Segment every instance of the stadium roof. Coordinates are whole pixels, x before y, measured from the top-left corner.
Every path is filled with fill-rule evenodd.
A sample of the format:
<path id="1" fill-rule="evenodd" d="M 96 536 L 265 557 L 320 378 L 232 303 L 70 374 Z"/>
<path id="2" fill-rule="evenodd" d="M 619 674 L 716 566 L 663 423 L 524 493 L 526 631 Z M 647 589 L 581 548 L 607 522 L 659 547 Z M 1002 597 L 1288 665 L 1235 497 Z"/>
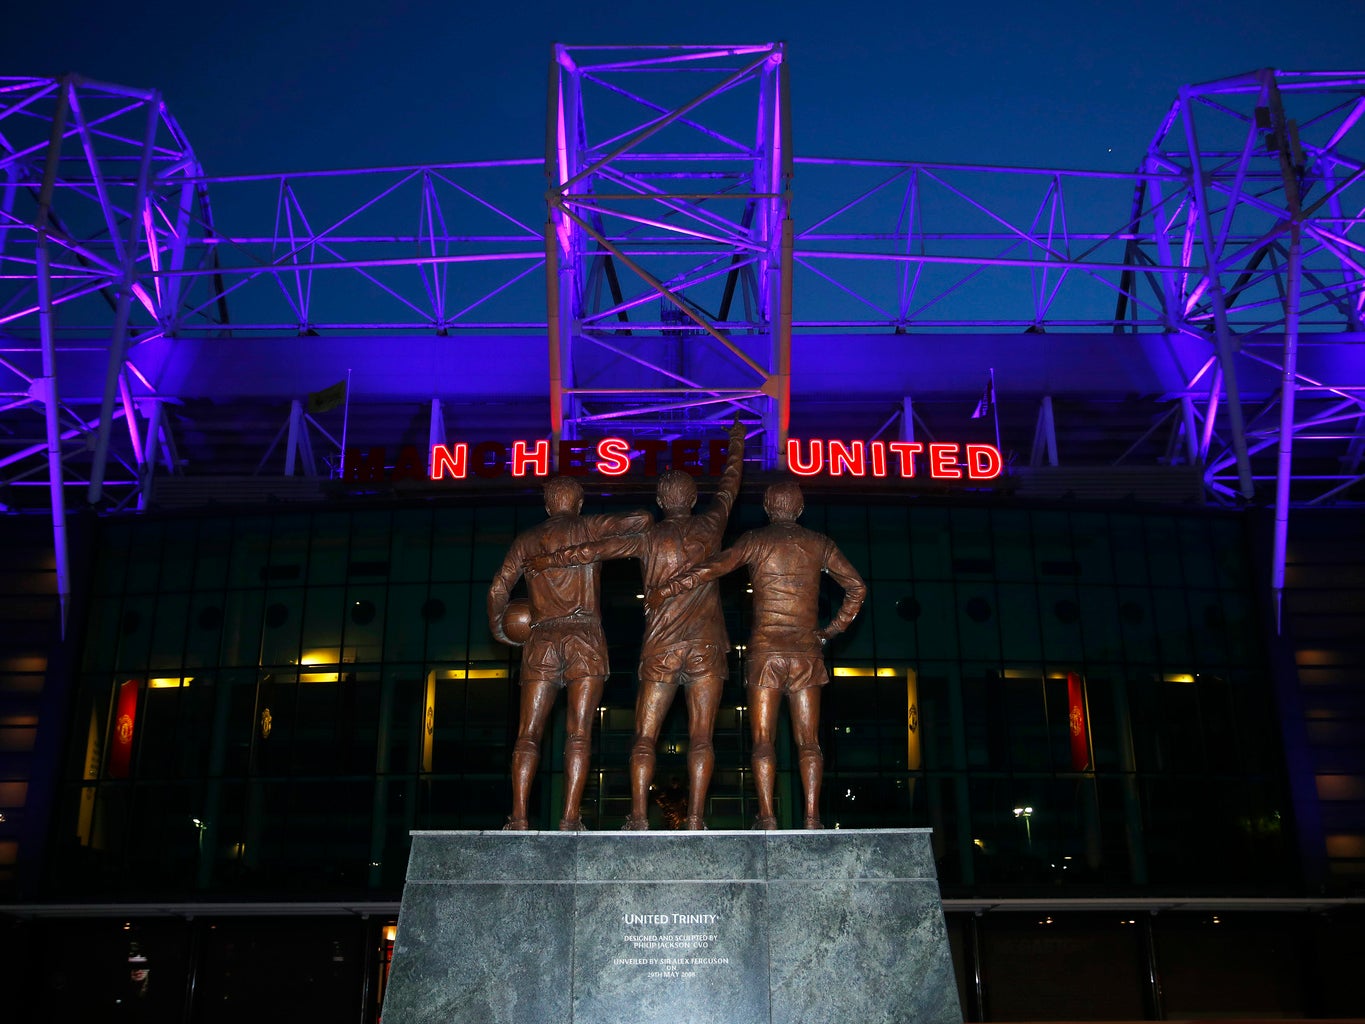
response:
<path id="1" fill-rule="evenodd" d="M 972 413 L 993 374 L 1001 445 L 1017 467 L 1166 466 L 1199 473 L 1212 503 L 1321 504 L 1361 500 L 1365 379 L 1365 73 L 1263 71 L 1181 89 L 1130 173 L 822 157 L 794 150 L 783 44 L 743 46 L 556 47 L 544 135 L 526 139 L 529 156 L 452 164 L 210 177 L 158 94 L 80 79 L 0 78 L 0 503 L 64 515 L 65 507 L 136 508 L 151 503 L 155 478 L 334 473 L 342 412 L 307 411 L 306 397 L 351 376 L 347 444 L 422 447 L 452 438 L 715 437 L 736 413 L 749 428 L 751 459 L 780 468 L 788 437 L 972 438 Z"/>

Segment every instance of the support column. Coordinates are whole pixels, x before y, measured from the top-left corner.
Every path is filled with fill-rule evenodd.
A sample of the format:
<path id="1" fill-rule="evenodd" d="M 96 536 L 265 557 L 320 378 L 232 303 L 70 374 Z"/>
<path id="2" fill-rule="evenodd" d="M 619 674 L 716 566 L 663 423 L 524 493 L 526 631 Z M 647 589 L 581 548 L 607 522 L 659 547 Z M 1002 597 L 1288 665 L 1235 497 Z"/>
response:
<path id="1" fill-rule="evenodd" d="M 965 941 L 966 948 L 968 983 L 966 1021 L 979 1022 L 987 1020 L 986 1007 L 984 970 L 980 930 L 983 917 L 981 911 L 975 911 L 967 920 Z"/>
<path id="2" fill-rule="evenodd" d="M 439 398 L 432 398 L 431 405 L 429 427 L 428 455 L 438 445 L 446 444 L 446 435 L 442 404 Z"/>
<path id="3" fill-rule="evenodd" d="M 913 442 L 915 438 L 915 415 L 911 396 L 904 396 L 902 400 L 902 408 L 900 422 L 900 435 L 899 440 L 903 442 Z"/>
<path id="4" fill-rule="evenodd" d="M 1196 424 L 1193 401 L 1187 394 L 1180 398 L 1184 428 L 1186 455 L 1189 465 L 1194 466 L 1200 464 L 1200 444 Z"/>
<path id="5" fill-rule="evenodd" d="M 307 429 L 303 423 L 302 405 L 298 399 L 293 399 L 291 403 L 290 417 L 288 423 L 288 433 L 286 443 L 286 455 L 284 475 L 292 478 L 295 474 L 296 455 L 299 449 L 299 443 L 300 434 Z"/>
<path id="6" fill-rule="evenodd" d="M 1144 959 L 1144 1001 L 1149 1020 L 1166 1020 L 1157 952 L 1152 926 L 1152 919 L 1156 915 L 1152 912 L 1140 916 L 1140 932 L 1141 948 Z"/>
<path id="7" fill-rule="evenodd" d="M 559 265 L 557 232 L 553 220 L 547 220 L 545 228 L 546 277 L 547 299 L 547 330 L 549 370 L 549 393 L 551 428 L 551 452 L 556 469 L 560 469 L 558 453 L 563 434 L 564 414 L 563 403 L 564 395 L 561 360 L 562 343 L 560 309 Z"/>
<path id="8" fill-rule="evenodd" d="M 1041 401 L 1030 460 L 1031 467 L 1040 467 L 1046 457 L 1046 465 L 1056 467 L 1058 463 L 1055 423 L 1051 395 L 1045 395 Z"/>
<path id="9" fill-rule="evenodd" d="M 161 427 L 162 413 L 162 402 L 153 399 L 150 403 L 150 411 L 147 417 L 148 423 L 146 438 L 145 457 L 138 466 L 140 478 L 139 510 L 145 510 L 150 504 L 153 478 L 155 471 Z"/>

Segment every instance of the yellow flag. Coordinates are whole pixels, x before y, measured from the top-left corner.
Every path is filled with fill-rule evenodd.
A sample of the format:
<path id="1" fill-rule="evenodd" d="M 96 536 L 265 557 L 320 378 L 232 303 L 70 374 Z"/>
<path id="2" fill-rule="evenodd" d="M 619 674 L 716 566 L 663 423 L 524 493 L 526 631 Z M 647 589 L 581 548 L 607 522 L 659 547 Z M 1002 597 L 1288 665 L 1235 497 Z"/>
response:
<path id="1" fill-rule="evenodd" d="M 308 394 L 307 410 L 309 414 L 323 413 L 343 405 L 347 397 L 347 381 L 343 380 L 318 392 Z"/>
<path id="2" fill-rule="evenodd" d="M 433 757 L 436 691 L 436 672 L 433 670 L 428 672 L 425 695 L 422 727 L 423 731 L 422 762 L 422 771 L 428 773 L 433 770 Z"/>
<path id="3" fill-rule="evenodd" d="M 907 770 L 918 771 L 922 764 L 922 751 L 920 735 L 920 716 L 917 693 L 917 674 L 915 668 L 908 668 L 906 676 L 907 738 Z"/>

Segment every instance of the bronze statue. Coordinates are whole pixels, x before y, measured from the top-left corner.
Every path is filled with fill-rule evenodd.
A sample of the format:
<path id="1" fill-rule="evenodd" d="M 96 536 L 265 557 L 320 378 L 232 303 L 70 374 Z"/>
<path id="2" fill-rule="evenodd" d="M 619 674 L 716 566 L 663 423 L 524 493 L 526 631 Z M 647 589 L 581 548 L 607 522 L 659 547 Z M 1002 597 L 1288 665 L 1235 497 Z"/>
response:
<path id="1" fill-rule="evenodd" d="M 609 515 L 581 516 L 583 489 L 570 477 L 553 477 L 543 488 L 548 519 L 516 537 L 488 592 L 489 629 L 499 642 L 522 647 L 520 719 L 512 760 L 512 811 L 505 828 L 513 831 L 528 829 L 527 800 L 538 764 L 542 735 L 559 690 L 567 688 L 568 712 L 564 758 L 565 794 L 560 830 L 582 830 L 580 807 L 590 758 L 592 725 L 608 672 L 607 651 L 600 618 L 600 587 L 598 566 L 587 565 L 528 572 L 530 558 L 567 546 L 643 530 L 653 521 L 648 511 Z M 532 615 L 528 639 L 521 646 L 507 636 L 504 623 L 510 592 L 525 571 Z"/>
<path id="2" fill-rule="evenodd" d="M 804 793 L 806 828 L 824 828 L 819 816 L 819 795 L 823 772 L 823 757 L 818 740 L 820 688 L 829 681 L 823 657 L 823 643 L 847 628 L 859 611 L 866 594 L 866 584 L 830 538 L 799 526 L 796 521 L 803 510 L 802 492 L 794 482 L 780 482 L 767 488 L 764 503 L 770 525 L 744 533 L 735 544 L 717 556 L 648 593 L 647 606 L 658 607 L 671 597 L 714 580 L 743 565 L 748 567 L 754 592 L 753 623 L 746 674 L 753 743 L 752 761 L 758 800 L 757 829 L 775 829 L 774 792 L 776 723 L 782 695 L 787 694 Z M 820 573 L 829 573 L 845 590 L 843 604 L 828 626 L 817 628 Z"/>
<path id="3" fill-rule="evenodd" d="M 704 829 L 705 800 L 714 767 L 712 735 L 728 666 L 729 645 L 716 583 L 705 583 L 649 609 L 641 653 L 634 733 L 630 757 L 632 809 L 624 827 L 628 830 L 647 830 L 649 789 L 654 776 L 659 733 L 679 685 L 684 687 L 689 720 L 687 829 Z M 737 417 L 730 431 L 727 460 L 716 495 L 703 513 L 692 515 L 698 492 L 693 477 L 676 469 L 662 475 L 657 486 L 657 501 L 665 516 L 640 533 L 576 546 L 531 560 L 532 568 L 588 563 L 606 559 L 632 557 L 640 559 L 644 585 L 648 591 L 716 554 L 741 482 L 744 431 Z"/>

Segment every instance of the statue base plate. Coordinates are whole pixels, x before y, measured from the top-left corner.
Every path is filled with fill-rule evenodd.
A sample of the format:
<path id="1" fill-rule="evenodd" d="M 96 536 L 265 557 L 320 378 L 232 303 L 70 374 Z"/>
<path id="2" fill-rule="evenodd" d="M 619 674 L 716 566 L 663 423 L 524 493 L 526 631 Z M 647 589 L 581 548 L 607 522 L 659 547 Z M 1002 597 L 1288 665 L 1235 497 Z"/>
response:
<path id="1" fill-rule="evenodd" d="M 386 1024 L 676 1024 L 810 1024 L 822 1021 L 853 1021 L 859 1024 L 958 1024 L 962 1021 L 927 828 L 883 830 L 568 833 L 550 832 L 414 832 L 383 1016 Z"/>

